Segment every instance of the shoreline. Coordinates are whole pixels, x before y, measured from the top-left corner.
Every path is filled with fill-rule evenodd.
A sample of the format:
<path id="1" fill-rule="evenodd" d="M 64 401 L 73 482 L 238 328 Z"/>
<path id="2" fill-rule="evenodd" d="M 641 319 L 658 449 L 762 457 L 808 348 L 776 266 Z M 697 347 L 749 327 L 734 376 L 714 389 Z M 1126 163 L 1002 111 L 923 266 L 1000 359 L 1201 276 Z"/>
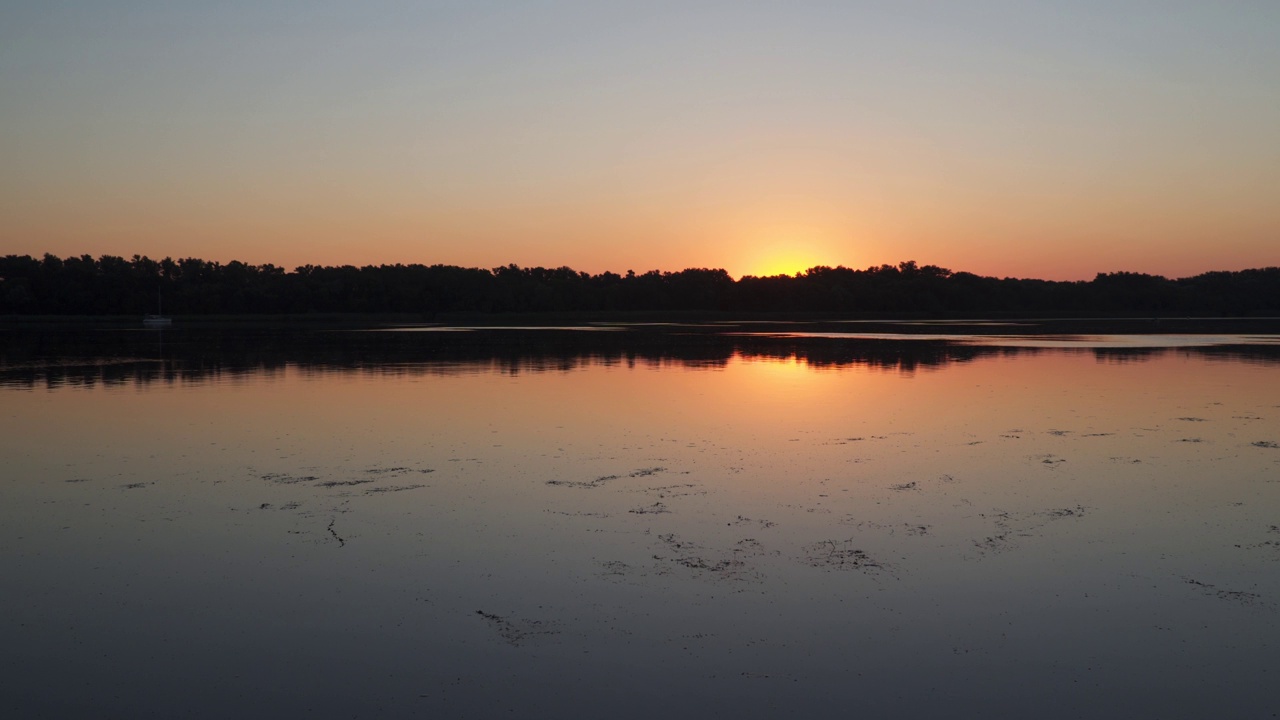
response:
<path id="1" fill-rule="evenodd" d="M 1008 313 L 963 317 L 914 314 L 864 316 L 792 313 L 748 314 L 700 313 L 520 313 L 516 314 L 441 314 L 430 317 L 414 314 L 191 315 L 173 315 L 173 325 L 162 330 L 177 331 L 212 329 L 292 328 L 299 330 L 340 330 L 447 327 L 520 331 L 613 327 L 637 333 L 679 331 L 683 333 L 712 334 L 745 330 L 755 333 L 815 333 L 957 335 L 1115 335 L 1280 333 L 1280 317 L 1114 316 L 1099 317 L 1022 315 Z M 142 329 L 142 317 L 63 315 L 17 316 L 0 316 L 0 331 L 49 330 L 80 328 Z"/>

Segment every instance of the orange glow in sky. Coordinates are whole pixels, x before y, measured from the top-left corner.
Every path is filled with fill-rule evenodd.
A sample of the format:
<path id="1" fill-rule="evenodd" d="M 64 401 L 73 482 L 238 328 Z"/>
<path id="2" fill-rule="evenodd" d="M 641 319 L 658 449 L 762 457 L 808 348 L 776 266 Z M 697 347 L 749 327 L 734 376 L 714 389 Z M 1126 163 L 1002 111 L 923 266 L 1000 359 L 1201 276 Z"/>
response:
<path id="1" fill-rule="evenodd" d="M 462 4 L 318 1 L 302 7 L 176 4 L 161 12 L 75 1 L 0 10 L 0 254 L 141 254 L 282 265 L 412 263 L 492 267 L 511 263 L 603 272 L 724 268 L 732 275 L 794 273 L 818 264 L 859 268 L 908 260 L 986 275 L 1075 279 L 1121 270 L 1181 277 L 1209 271 L 1280 265 L 1280 145 L 1274 138 L 1280 123 L 1280 3 L 1192 4 L 1154 16 L 1129 3 L 945 4 L 855 3 L 808 6 L 665 2 L 605 7 L 567 0 L 486 8 Z"/>

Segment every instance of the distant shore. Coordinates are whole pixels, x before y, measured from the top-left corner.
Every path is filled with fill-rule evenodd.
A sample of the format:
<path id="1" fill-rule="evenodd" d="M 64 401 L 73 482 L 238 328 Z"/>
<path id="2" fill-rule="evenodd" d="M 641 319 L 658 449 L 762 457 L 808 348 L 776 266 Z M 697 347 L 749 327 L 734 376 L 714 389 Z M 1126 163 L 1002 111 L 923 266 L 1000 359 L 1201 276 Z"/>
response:
<path id="1" fill-rule="evenodd" d="M 858 315 L 823 313 L 633 313 L 563 312 L 559 313 L 442 313 L 437 315 L 329 313 L 265 315 L 175 315 L 171 330 L 188 331 L 203 329 L 292 327 L 300 330 L 413 328 L 446 327 L 532 329 L 615 326 L 633 331 L 679 328 L 688 333 L 714 333 L 734 330 L 756 333 L 812 333 L 989 335 L 1098 334 L 1280 334 L 1280 317 L 1198 317 L 1176 316 L 1138 317 L 1049 317 L 1008 313 L 974 317 L 932 316 L 917 313 Z M 130 315 L 0 315 L 0 329 L 66 329 L 89 326 L 105 328 L 141 328 L 141 317 Z"/>
<path id="2" fill-rule="evenodd" d="M 724 269 L 689 268 L 676 272 L 586 274 L 566 268 L 504 266 L 490 269 L 440 265 L 304 266 L 290 272 L 276 266 L 207 262 L 196 258 L 152 260 L 144 257 L 59 258 L 47 254 L 41 259 L 25 256 L 0 256 L 0 314 L 34 317 L 157 314 L 214 319 L 247 315 L 265 318 L 412 318 L 433 322 L 499 323 L 773 319 L 893 320 L 1035 318 L 1280 317 L 1280 267 L 1208 273 L 1177 279 L 1127 272 L 1099 273 L 1093 280 L 1073 282 L 987 277 L 909 261 L 864 269 L 818 266 L 794 275 L 732 278 Z"/>

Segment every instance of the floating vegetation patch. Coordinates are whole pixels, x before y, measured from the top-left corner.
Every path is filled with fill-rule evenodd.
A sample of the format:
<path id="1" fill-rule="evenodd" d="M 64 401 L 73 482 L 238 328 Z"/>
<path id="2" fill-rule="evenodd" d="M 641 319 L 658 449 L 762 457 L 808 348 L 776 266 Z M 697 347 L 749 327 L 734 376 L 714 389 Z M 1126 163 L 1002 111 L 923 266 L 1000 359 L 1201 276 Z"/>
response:
<path id="1" fill-rule="evenodd" d="M 750 525 L 764 529 L 775 527 L 777 523 L 769 520 L 758 520 L 738 515 L 735 520 L 726 524 L 729 526 L 735 526 Z"/>
<path id="2" fill-rule="evenodd" d="M 316 483 L 316 487 L 327 488 L 354 486 L 376 482 L 374 480 L 368 479 L 354 479 L 356 480 L 332 481 L 328 481 Z"/>
<path id="3" fill-rule="evenodd" d="M 667 554 L 654 554 L 652 559 L 694 571 L 698 574 L 728 581 L 761 581 L 764 576 L 747 562 L 767 553 L 762 545 L 752 537 L 740 540 L 727 550 L 710 548 L 682 539 L 673 533 L 658 536 L 659 541 L 664 547 Z"/>
<path id="4" fill-rule="evenodd" d="M 327 531 L 338 543 L 340 547 L 345 547 L 346 539 L 338 534 L 335 529 L 336 518 L 331 518 L 327 526 Z"/>
<path id="5" fill-rule="evenodd" d="M 1207 595 L 1223 600 L 1233 601 L 1247 606 L 1265 608 L 1271 607 L 1261 595 L 1252 592 L 1222 589 L 1212 584 L 1207 583 L 1188 577 L 1181 578 L 1188 584 L 1198 587 Z"/>
<path id="6" fill-rule="evenodd" d="M 1016 545 L 1009 537 L 1010 533 L 1006 531 L 985 537 L 974 541 L 974 546 L 986 553 L 999 553 L 1016 547 Z"/>
<path id="7" fill-rule="evenodd" d="M 589 481 L 549 480 L 546 484 L 555 486 L 559 486 L 581 488 L 596 488 L 610 481 L 620 479 L 620 475 L 608 475 L 598 477 L 593 480 Z"/>
<path id="8" fill-rule="evenodd" d="M 608 576 L 623 577 L 629 574 L 632 569 L 630 565 L 622 561 L 612 560 L 601 563 L 602 572 L 600 574 L 604 576 Z"/>
<path id="9" fill-rule="evenodd" d="M 1245 544 L 1235 544 L 1236 548 L 1251 550 L 1259 550 L 1268 551 L 1273 554 L 1275 559 L 1280 559 L 1280 540 L 1269 539 L 1260 542 Z M 1272 524 L 1265 533 L 1268 535 L 1280 535 L 1280 526 Z"/>
<path id="10" fill-rule="evenodd" d="M 590 489 L 599 487 L 610 481 L 622 479 L 625 476 L 613 474 L 601 476 L 589 481 L 576 481 L 556 479 L 547 481 L 548 485 Z M 639 469 L 625 475 L 628 478 L 648 477 L 667 470 L 662 467 L 652 467 Z"/>
<path id="11" fill-rule="evenodd" d="M 612 516 L 612 513 L 587 511 L 575 511 L 553 510 L 548 509 L 544 511 L 553 514 L 575 517 L 586 517 L 607 518 Z"/>
<path id="12" fill-rule="evenodd" d="M 418 469 L 406 467 L 392 467 L 390 468 L 370 468 L 363 471 L 367 474 L 372 475 L 401 475 L 414 473 L 425 474 L 434 472 L 433 468 L 422 469 Z"/>
<path id="13" fill-rule="evenodd" d="M 1268 550 L 1280 553 L 1280 541 L 1269 540 L 1263 542 L 1247 544 L 1236 544 L 1235 547 L 1243 549 L 1258 550 Z"/>
<path id="14" fill-rule="evenodd" d="M 555 635 L 559 632 L 554 623 L 541 620 L 511 618 L 492 613 L 488 613 L 482 610 L 476 610 L 476 614 L 489 624 L 506 643 L 515 646 L 521 646 L 539 638 Z"/>
<path id="15" fill-rule="evenodd" d="M 269 473 L 261 476 L 262 480 L 280 484 L 287 484 L 310 483 L 318 480 L 318 477 L 309 475 L 302 476 L 283 473 Z"/>
<path id="16" fill-rule="evenodd" d="M 365 489 L 364 493 L 368 495 L 374 494 L 400 492 L 419 489 L 427 486 L 423 484 L 412 484 L 410 485 L 402 485 L 382 486 Z"/>
<path id="17" fill-rule="evenodd" d="M 1075 507 L 1069 508 L 1053 509 L 1039 512 L 1035 514 L 1047 517 L 1051 519 L 1058 519 L 1072 517 L 1082 517 L 1086 512 L 1086 508 L 1081 505 L 1076 505 Z"/>
<path id="18" fill-rule="evenodd" d="M 900 532 L 910 536 L 927 536 L 932 528 L 932 525 L 907 523 L 895 524 L 884 524 L 876 522 L 858 520 L 852 516 L 848 516 L 839 522 L 844 525 L 851 525 L 860 530 L 870 529 L 885 532 L 889 535 L 894 535 Z"/>
<path id="19" fill-rule="evenodd" d="M 984 553 L 999 553 L 1014 549 L 1019 546 L 1017 538 L 1037 537 L 1035 531 L 1054 521 L 1066 519 L 1083 517 L 1088 509 L 1082 505 L 1021 513 L 1000 512 L 991 514 L 979 514 L 979 517 L 992 519 L 995 532 L 973 542 L 974 546 Z"/>
<path id="20" fill-rule="evenodd" d="M 698 486 L 692 483 L 663 486 L 657 486 L 647 487 L 637 492 L 657 492 L 657 498 L 672 498 L 701 495 L 707 495 L 707 490 L 689 490 Z"/>
<path id="21" fill-rule="evenodd" d="M 887 565 L 871 557 L 863 550 L 854 546 L 854 537 L 843 540 L 824 540 L 803 547 L 804 554 L 803 561 L 811 567 L 830 570 L 872 572 L 884 572 L 888 570 Z"/>

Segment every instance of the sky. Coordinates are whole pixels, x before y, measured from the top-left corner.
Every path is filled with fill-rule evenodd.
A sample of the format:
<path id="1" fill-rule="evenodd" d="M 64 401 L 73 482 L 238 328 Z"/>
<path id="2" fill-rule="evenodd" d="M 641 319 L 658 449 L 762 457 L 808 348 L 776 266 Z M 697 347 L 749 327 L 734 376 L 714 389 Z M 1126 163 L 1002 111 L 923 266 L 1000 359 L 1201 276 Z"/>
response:
<path id="1" fill-rule="evenodd" d="M 403 263 L 569 267 L 590 273 L 724 267 L 731 275 L 791 273 L 816 265 L 863 267 L 909 260 L 993 276 L 1088 279 L 1099 272 L 1132 271 L 1171 276 L 1280 265 L 1280 3 L 1273 0 L 1032 0 L 779 2 L 339 1 L 0 0 L 0 254 L 189 257 L 280 266 Z"/>

